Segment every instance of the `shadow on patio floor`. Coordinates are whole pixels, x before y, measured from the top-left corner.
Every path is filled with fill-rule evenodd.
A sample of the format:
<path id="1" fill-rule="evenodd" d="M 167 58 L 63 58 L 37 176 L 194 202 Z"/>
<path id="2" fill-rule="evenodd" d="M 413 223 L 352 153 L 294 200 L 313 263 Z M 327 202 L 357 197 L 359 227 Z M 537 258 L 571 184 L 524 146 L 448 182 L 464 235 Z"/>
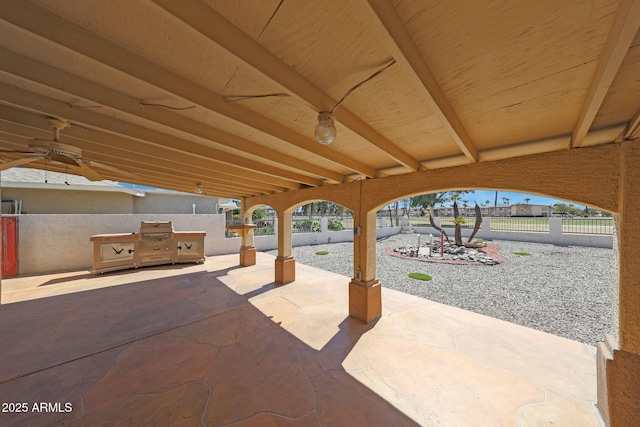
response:
<path id="1" fill-rule="evenodd" d="M 25 413 L 0 413 L 0 425 L 51 426 L 143 425 L 344 426 L 427 426 L 538 425 L 548 421 L 560 425 L 599 426 L 591 401 L 595 398 L 595 365 L 592 350 L 585 345 L 385 289 L 383 293 L 384 316 L 376 323 L 365 325 L 348 317 L 347 278 L 298 264 L 296 282 L 278 288 L 273 285 L 273 257 L 259 253 L 257 266 L 236 268 L 237 255 L 208 258 L 206 264 L 177 269 L 156 268 L 78 279 L 76 274 L 3 280 L 3 295 L 13 302 L 0 307 L 0 345 L 3 363 L 0 367 L 0 401 L 28 403 Z"/>

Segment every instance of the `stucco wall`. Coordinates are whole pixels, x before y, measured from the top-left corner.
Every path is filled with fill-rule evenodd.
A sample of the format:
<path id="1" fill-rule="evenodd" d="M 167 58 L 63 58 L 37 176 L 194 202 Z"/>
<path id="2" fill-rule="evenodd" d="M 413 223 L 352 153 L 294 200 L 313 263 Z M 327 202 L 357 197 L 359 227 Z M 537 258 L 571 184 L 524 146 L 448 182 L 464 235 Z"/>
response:
<path id="1" fill-rule="evenodd" d="M 22 200 L 22 212 L 32 214 L 72 214 L 76 213 L 99 214 L 132 214 L 132 195 L 124 193 L 108 192 L 77 191 L 46 189 L 9 188 L 2 188 L 2 200 Z"/>
<path id="2" fill-rule="evenodd" d="M 19 267 L 19 275 L 78 269 L 88 269 L 92 264 L 92 243 L 89 236 L 97 234 L 138 232 L 142 221 L 173 221 L 174 231 L 204 231 L 208 233 L 205 239 L 205 255 L 215 254 L 219 242 L 224 239 L 224 215 L 209 215 L 146 214 L 138 215 L 96 215 L 80 214 L 70 215 L 44 214 L 42 215 L 20 215 L 19 220 L 19 247 L 18 251 Z"/>

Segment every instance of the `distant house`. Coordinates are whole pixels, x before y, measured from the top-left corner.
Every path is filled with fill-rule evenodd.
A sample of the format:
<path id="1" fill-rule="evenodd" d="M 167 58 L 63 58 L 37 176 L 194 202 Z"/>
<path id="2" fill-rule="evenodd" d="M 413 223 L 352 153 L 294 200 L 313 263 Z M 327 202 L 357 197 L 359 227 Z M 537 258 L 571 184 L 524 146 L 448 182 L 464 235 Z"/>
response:
<path id="1" fill-rule="evenodd" d="M 511 216 L 538 217 L 548 217 L 552 216 L 553 208 L 552 206 L 548 205 L 522 204 L 516 204 L 511 206 Z"/>
<path id="2" fill-rule="evenodd" d="M 507 217 L 511 216 L 538 217 L 550 217 L 553 210 L 552 206 L 545 205 L 523 204 L 513 204 L 515 205 L 480 206 L 482 216 L 489 217 Z M 453 207 L 436 207 L 434 211 L 435 216 L 446 217 L 453 217 Z M 464 207 L 459 205 L 459 214 L 466 217 L 475 216 L 475 206 Z"/>
<path id="3" fill-rule="evenodd" d="M 497 206 L 481 206 L 481 210 L 482 216 L 510 216 L 511 210 L 509 205 L 499 205 Z M 440 207 L 434 208 L 434 212 L 435 216 L 446 217 L 454 217 L 453 207 L 449 206 L 450 207 Z M 471 206 L 465 207 L 460 205 L 458 208 L 460 215 L 467 217 L 475 216 L 475 206 Z"/>
<path id="4" fill-rule="evenodd" d="M 11 168 L 0 173 L 0 182 L 3 214 L 180 214 L 217 214 L 216 205 L 223 200 L 214 197 L 166 190 L 129 188 L 112 181 L 91 181 L 79 176 L 26 168 Z"/>

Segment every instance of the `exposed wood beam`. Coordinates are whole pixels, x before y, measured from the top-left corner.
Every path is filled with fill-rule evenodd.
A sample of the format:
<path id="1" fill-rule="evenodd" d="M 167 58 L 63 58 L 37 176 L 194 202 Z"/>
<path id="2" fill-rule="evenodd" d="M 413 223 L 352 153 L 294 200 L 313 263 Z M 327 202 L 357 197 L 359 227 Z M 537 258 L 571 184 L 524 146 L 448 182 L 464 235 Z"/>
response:
<path id="1" fill-rule="evenodd" d="M 289 166 L 325 177 L 330 177 L 335 182 L 343 181 L 343 176 L 315 165 L 269 149 L 207 125 L 161 108 L 146 107 L 137 100 L 120 93 L 52 67 L 0 48 L 0 70 L 62 91 L 68 94 L 85 99 L 119 111 L 188 133 L 215 142 L 223 142 L 225 146 L 273 161 L 279 161 Z"/>
<path id="2" fill-rule="evenodd" d="M 314 186 L 321 185 L 320 181 L 305 175 L 279 168 L 216 149 L 195 143 L 144 127 L 83 109 L 73 109 L 63 102 L 7 85 L 0 84 L 0 89 L 3 94 L 3 100 L 11 104 L 24 107 L 47 114 L 65 118 L 92 128 L 107 129 L 111 132 L 175 150 L 233 165 L 251 170 L 255 170 L 273 176 Z"/>
<path id="3" fill-rule="evenodd" d="M 407 29 L 390 1 L 386 0 L 363 0 L 363 10 L 367 10 L 370 22 L 381 40 L 411 80 L 419 93 L 449 132 L 464 155 L 474 162 L 478 162 L 478 151 L 462 123 L 427 64 Z"/>
<path id="4" fill-rule="evenodd" d="M 144 168 L 154 170 L 164 170 L 176 177 L 182 178 L 192 176 L 194 181 L 205 180 L 226 184 L 232 182 L 239 188 L 254 189 L 259 189 L 263 192 L 284 191 L 284 188 L 257 180 L 244 178 L 231 174 L 220 173 L 210 168 L 199 166 L 198 158 L 191 157 L 190 162 L 188 156 L 160 149 L 152 149 L 145 153 L 129 151 L 132 141 L 123 139 L 110 135 L 72 126 L 62 136 L 64 142 L 82 149 L 86 157 L 99 161 L 116 163 L 127 171 L 130 164 L 137 168 Z M 0 135 L 0 141 L 8 141 L 19 145 L 11 148 L 17 150 L 25 150 L 24 138 L 31 139 L 35 137 L 46 139 L 51 138 L 51 130 L 46 128 L 45 123 L 19 123 L 4 120 L 14 120 L 16 115 L 10 119 L 4 113 L 9 107 L 0 105 L 0 116 L 5 119 L 0 121 L 0 132 L 13 135 L 19 135 L 20 139 Z M 184 157 L 184 162 L 175 161 L 175 157 Z M 45 122 L 39 117 L 38 122 Z"/>
<path id="5" fill-rule="evenodd" d="M 175 153 L 153 147 L 145 147 L 141 150 L 134 152 L 129 151 L 133 141 L 120 138 L 116 136 L 77 127 L 72 127 L 64 131 L 62 137 L 64 142 L 82 149 L 86 157 L 94 160 L 116 165 L 122 169 L 133 172 L 128 168 L 132 167 L 138 170 L 162 170 L 172 175 L 174 179 L 184 180 L 190 177 L 193 182 L 204 180 L 226 184 L 232 183 L 240 189 L 244 188 L 263 192 L 284 191 L 284 187 L 277 186 L 261 181 L 219 172 L 211 168 L 201 167 L 208 164 L 200 160 L 181 153 Z M 25 149 L 24 139 L 30 139 L 34 137 L 46 139 L 51 138 L 51 129 L 47 130 L 40 123 L 36 126 L 0 121 L 0 130 L 6 134 L 18 135 L 22 138 L 14 137 L 0 136 L 0 141 L 10 141 L 20 146 L 10 148 L 21 150 Z M 8 108 L 0 105 L 0 116 L 5 117 L 2 111 Z M 125 180 L 132 179 L 124 176 L 116 179 Z M 175 162 L 176 156 L 184 162 Z M 38 133 L 35 128 L 41 129 Z"/>
<path id="6" fill-rule="evenodd" d="M 157 174 L 144 174 L 139 176 L 134 184 L 151 186 L 156 188 L 180 191 L 190 193 L 194 193 L 195 184 L 188 183 Z M 202 188 L 209 194 L 222 195 L 229 198 L 231 194 L 234 197 L 241 197 L 251 193 L 254 196 L 265 194 L 260 192 L 245 192 L 233 187 L 212 184 L 202 181 Z M 70 175 L 81 175 L 76 168 L 70 167 L 66 170 L 64 166 L 53 164 L 47 161 L 46 170 L 61 173 L 67 173 Z M 22 166 L 22 167 L 45 170 L 44 162 L 40 161 L 36 161 Z M 95 170 L 106 180 L 118 181 L 104 171 L 96 168 Z"/>
<path id="7" fill-rule="evenodd" d="M 198 182 L 202 182 L 203 187 L 221 190 L 228 192 L 232 191 L 236 194 L 264 194 L 270 192 L 253 188 L 246 188 L 242 185 L 237 185 L 233 182 L 212 182 L 201 176 L 197 175 L 190 176 L 188 172 L 183 174 L 178 170 L 159 168 L 149 168 L 144 163 L 129 161 L 124 165 L 118 164 L 119 167 L 126 167 L 128 172 L 136 174 L 135 180 L 124 179 L 117 173 L 97 167 L 94 169 L 106 179 L 140 184 L 144 181 L 152 180 L 163 185 L 155 185 L 161 188 L 175 189 L 179 187 L 186 187 L 190 193 Z M 23 148 L 22 139 L 12 134 L 0 132 L 0 140 L 3 149 L 18 149 Z M 0 152 L 0 158 L 10 161 L 22 158 L 18 153 Z M 64 165 L 53 162 L 47 162 L 47 169 L 56 171 L 67 172 Z M 88 156 L 91 160 L 95 160 L 110 165 L 114 164 L 108 156 L 103 158 L 92 153 Z M 23 166 L 30 168 L 44 168 L 44 163 L 40 160 Z M 73 168 L 69 168 L 68 173 L 73 174 L 80 174 Z"/>
<path id="8" fill-rule="evenodd" d="M 119 156 L 118 150 L 109 147 L 107 155 L 100 151 L 91 151 L 83 149 L 83 156 L 91 160 L 111 166 L 115 166 L 135 175 L 135 177 L 126 177 L 98 167 L 96 171 L 105 176 L 118 181 L 133 182 L 142 177 L 156 176 L 170 182 L 181 183 L 187 182 L 194 187 L 197 181 L 222 188 L 232 189 L 242 194 L 259 194 L 273 191 L 254 185 L 239 182 L 230 176 L 225 180 L 206 172 L 202 173 L 185 165 L 179 167 L 171 166 L 167 167 L 155 161 L 151 164 L 140 158 L 135 160 Z M 24 149 L 24 138 L 29 138 L 33 136 L 33 129 L 25 128 L 17 131 L 5 122 L 0 121 L 0 145 L 2 149 L 19 151 Z M 19 154 L 0 151 L 0 158 L 7 159 L 20 158 Z M 81 148 L 77 141 L 65 136 L 63 141 L 77 147 Z"/>
<path id="9" fill-rule="evenodd" d="M 288 142 L 313 152 L 351 169 L 369 175 L 373 174 L 373 169 L 351 159 L 346 158 L 290 130 L 241 106 L 226 104 L 221 96 L 132 52 L 94 34 L 30 2 L 25 2 L 0 9 L 0 17 L 21 27 L 90 58 L 114 68 L 208 109 L 223 114 L 233 112 L 233 119 L 241 121 L 263 132 L 269 133 Z M 261 147 L 237 137 L 232 138 L 223 132 L 218 131 L 215 142 L 250 153 L 256 153 Z M 286 164 L 291 167 L 302 167 L 301 162 L 283 153 L 265 149 L 258 154 L 266 159 Z M 339 174 L 310 163 L 306 163 L 304 170 L 335 182 L 341 182 L 344 178 Z"/>
<path id="10" fill-rule="evenodd" d="M 72 126 L 64 131 L 63 137 L 73 139 L 73 145 L 80 141 L 90 141 L 93 146 L 103 146 L 110 154 L 112 150 L 123 153 L 123 156 L 134 159 L 140 158 L 141 161 L 175 170 L 189 169 L 198 174 L 204 174 L 226 182 L 232 180 L 269 191 L 282 191 L 286 188 L 294 189 L 300 187 L 295 182 L 244 169 L 235 166 L 222 164 L 212 160 L 194 156 L 185 153 L 146 143 L 139 142 L 113 134 Z M 7 132 L 22 134 L 18 129 L 9 126 L 25 126 L 31 129 L 39 129 L 43 138 L 50 138 L 51 130 L 40 115 L 35 114 L 13 108 L 0 104 L 0 117 L 4 119 L 2 128 Z M 31 138 L 38 135 L 34 134 L 28 136 Z"/>
<path id="11" fill-rule="evenodd" d="M 615 78 L 640 27 L 640 0 L 622 0 L 619 7 L 612 27 L 599 60 L 587 97 L 584 103 L 571 139 L 571 147 L 576 148 L 581 146 Z"/>
<path id="12" fill-rule="evenodd" d="M 134 184 L 136 184 L 159 188 L 160 189 L 166 189 L 184 192 L 187 193 L 193 193 L 194 187 L 185 185 L 181 182 L 168 180 L 156 179 L 152 177 L 144 177 Z M 240 199 L 245 196 L 233 190 L 223 189 L 212 187 L 205 187 L 206 196 Z M 47 164 L 46 170 L 61 173 L 65 173 L 65 168 L 63 167 Z M 44 166 L 40 164 L 33 164 L 29 166 L 31 169 L 45 170 Z M 73 175 L 70 171 L 69 174 Z"/>
<path id="13" fill-rule="evenodd" d="M 330 110 L 336 103 L 331 97 L 242 31 L 213 9 L 199 0 L 185 0 L 178 3 L 172 0 L 152 0 L 157 4 L 171 14 L 199 32 L 216 44 L 235 56 L 258 73 L 286 91 L 296 96 L 318 112 Z M 346 108 L 341 107 L 335 114 L 341 124 L 349 128 L 383 151 L 394 160 L 414 171 L 421 169 L 418 160 L 394 144 Z"/>

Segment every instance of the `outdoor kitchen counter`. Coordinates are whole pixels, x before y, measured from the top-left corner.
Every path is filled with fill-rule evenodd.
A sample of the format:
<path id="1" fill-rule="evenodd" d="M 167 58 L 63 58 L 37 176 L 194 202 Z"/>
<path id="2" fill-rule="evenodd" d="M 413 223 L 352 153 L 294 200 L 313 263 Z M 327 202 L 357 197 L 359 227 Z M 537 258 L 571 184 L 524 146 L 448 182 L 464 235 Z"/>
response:
<path id="1" fill-rule="evenodd" d="M 177 231 L 179 232 L 174 232 L 174 238 L 178 238 L 197 237 L 206 236 L 206 232 L 204 231 Z"/>
<path id="2" fill-rule="evenodd" d="M 94 235 L 90 237 L 90 241 L 114 242 L 125 241 L 134 241 L 138 240 L 138 233 L 118 233 L 114 234 L 104 234 Z"/>
<path id="3" fill-rule="evenodd" d="M 170 221 L 163 222 L 143 221 L 139 233 L 131 233 L 100 234 L 91 236 L 90 240 L 93 244 L 93 264 L 91 272 L 97 273 L 143 266 L 189 262 L 204 262 L 204 240 L 206 236 L 206 231 L 181 231 L 175 232 Z"/>

